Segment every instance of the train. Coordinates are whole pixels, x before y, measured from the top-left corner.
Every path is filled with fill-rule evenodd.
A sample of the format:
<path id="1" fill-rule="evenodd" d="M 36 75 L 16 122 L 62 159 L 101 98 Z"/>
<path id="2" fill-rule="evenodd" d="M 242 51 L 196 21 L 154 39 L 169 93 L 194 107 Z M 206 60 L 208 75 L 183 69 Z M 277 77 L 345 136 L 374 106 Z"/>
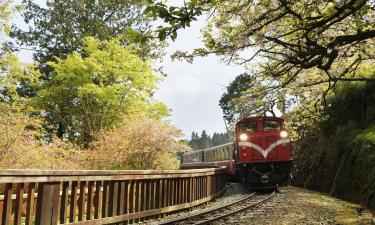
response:
<path id="1" fill-rule="evenodd" d="M 275 188 L 286 185 L 292 177 L 291 173 L 292 165 L 292 147 L 289 135 L 285 128 L 283 119 L 278 117 L 262 116 L 256 116 L 243 119 L 239 121 L 235 124 L 235 136 L 233 142 L 218 146 L 189 152 L 182 155 L 181 158 L 180 169 L 187 169 L 217 167 L 225 167 L 226 173 L 228 177 L 239 181 L 246 184 L 255 189 L 262 188 Z"/>

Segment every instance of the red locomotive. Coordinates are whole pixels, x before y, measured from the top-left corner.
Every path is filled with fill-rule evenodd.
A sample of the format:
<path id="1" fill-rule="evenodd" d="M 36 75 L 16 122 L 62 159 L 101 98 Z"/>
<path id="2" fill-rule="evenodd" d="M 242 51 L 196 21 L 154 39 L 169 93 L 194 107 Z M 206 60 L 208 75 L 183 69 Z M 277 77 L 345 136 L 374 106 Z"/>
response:
<path id="1" fill-rule="evenodd" d="M 292 148 L 288 134 L 283 127 L 283 119 L 275 117 L 263 117 L 260 116 L 243 119 L 236 123 L 235 132 L 236 136 L 234 142 L 212 148 L 195 151 L 183 155 L 181 159 L 181 169 L 192 168 L 203 168 L 217 166 L 225 166 L 228 175 L 238 177 L 241 182 L 249 184 L 253 188 L 276 187 L 285 184 L 291 178 L 292 156 Z"/>

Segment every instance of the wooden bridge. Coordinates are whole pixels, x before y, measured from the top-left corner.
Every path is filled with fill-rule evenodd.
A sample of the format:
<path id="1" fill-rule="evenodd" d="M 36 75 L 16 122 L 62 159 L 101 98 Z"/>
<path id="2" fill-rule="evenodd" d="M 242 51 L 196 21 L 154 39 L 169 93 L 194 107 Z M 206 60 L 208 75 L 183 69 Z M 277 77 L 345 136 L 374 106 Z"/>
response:
<path id="1" fill-rule="evenodd" d="M 215 169 L 184 170 L 168 171 L 58 171 L 22 170 L 0 170 L 0 219 L 1 225 L 51 225 L 62 224 L 79 225 L 108 224 L 112 223 L 131 224 L 151 218 L 162 217 L 169 213 L 198 205 L 220 196 L 224 190 L 225 175 L 223 168 Z"/>

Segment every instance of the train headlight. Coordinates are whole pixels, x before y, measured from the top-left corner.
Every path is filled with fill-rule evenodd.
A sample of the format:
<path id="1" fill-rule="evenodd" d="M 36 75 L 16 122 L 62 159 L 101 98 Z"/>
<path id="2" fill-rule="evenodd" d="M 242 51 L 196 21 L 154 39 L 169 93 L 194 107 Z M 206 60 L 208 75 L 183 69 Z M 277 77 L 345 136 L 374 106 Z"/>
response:
<path id="1" fill-rule="evenodd" d="M 248 137 L 246 134 L 242 133 L 242 135 L 241 133 L 239 137 L 240 141 L 246 141 Z"/>
<path id="2" fill-rule="evenodd" d="M 280 137 L 283 138 L 287 138 L 288 137 L 288 133 L 285 131 L 281 131 L 280 133 Z"/>

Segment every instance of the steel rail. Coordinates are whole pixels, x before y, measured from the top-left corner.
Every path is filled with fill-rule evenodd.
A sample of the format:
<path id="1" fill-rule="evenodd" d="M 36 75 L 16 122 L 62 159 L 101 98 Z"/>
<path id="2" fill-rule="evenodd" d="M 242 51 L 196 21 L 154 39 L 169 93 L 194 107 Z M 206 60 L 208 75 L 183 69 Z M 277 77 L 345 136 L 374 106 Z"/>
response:
<path id="1" fill-rule="evenodd" d="M 209 218 L 205 220 L 195 223 L 193 224 L 195 225 L 199 225 L 208 224 L 213 222 L 224 218 L 232 215 L 243 211 L 253 207 L 262 203 L 269 199 L 275 195 L 275 192 L 274 192 L 265 198 L 258 201 L 254 203 L 241 208 L 236 210 L 231 211 L 227 213 L 217 216 L 218 217 Z"/>
<path id="2" fill-rule="evenodd" d="M 210 208 L 207 210 L 203 210 L 199 212 L 176 218 L 171 219 L 169 220 L 156 223 L 151 223 L 154 225 L 162 225 L 173 224 L 196 217 L 202 216 L 206 214 L 212 213 L 212 212 L 216 211 L 229 207 L 247 200 L 252 197 L 256 194 L 256 192 L 252 192 L 254 193 L 249 194 L 242 198 L 238 200 L 236 200 L 227 204 L 215 207 Z"/>

